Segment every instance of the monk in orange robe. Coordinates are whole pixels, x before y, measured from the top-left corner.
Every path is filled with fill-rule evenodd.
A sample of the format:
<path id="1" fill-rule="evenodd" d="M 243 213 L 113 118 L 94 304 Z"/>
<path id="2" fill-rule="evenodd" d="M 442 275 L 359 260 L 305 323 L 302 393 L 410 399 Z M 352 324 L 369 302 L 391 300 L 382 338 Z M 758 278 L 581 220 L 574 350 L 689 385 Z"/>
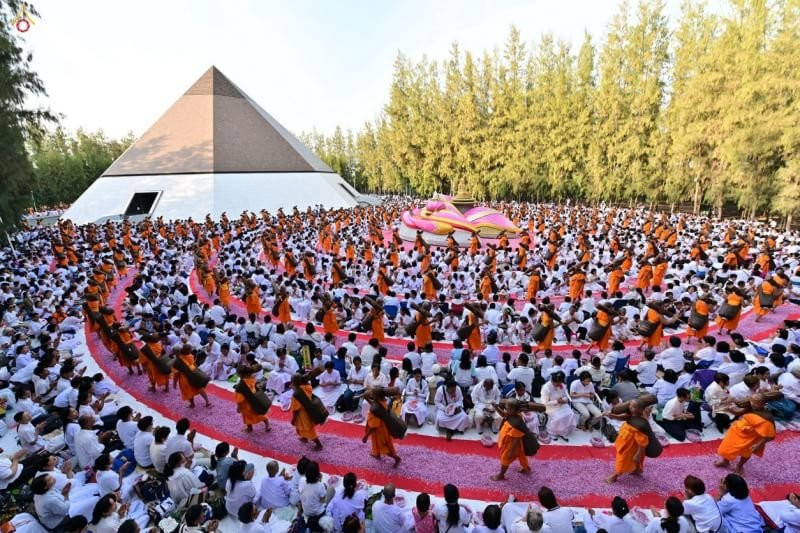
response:
<path id="1" fill-rule="evenodd" d="M 762 305 L 761 299 L 762 297 L 766 300 L 772 300 L 774 305 L 774 296 L 777 291 L 776 284 L 770 279 L 769 279 L 762 282 L 753 300 L 753 310 L 756 315 L 755 322 L 759 322 L 772 308 L 772 305 Z"/>
<path id="2" fill-rule="evenodd" d="M 423 292 L 428 300 L 432 301 L 436 301 L 437 297 L 437 292 L 432 278 L 436 275 L 432 272 L 427 272 L 423 278 Z"/>
<path id="3" fill-rule="evenodd" d="M 711 299 L 698 299 L 694 305 L 694 313 L 704 318 L 705 326 L 696 330 L 691 327 L 687 327 L 687 342 L 694 338 L 701 339 L 707 335 L 709 326 L 708 316 L 711 309 Z"/>
<path id="4" fill-rule="evenodd" d="M 645 261 L 641 266 L 638 273 L 637 282 L 637 287 L 643 290 L 643 291 L 647 291 L 650 287 L 653 276 L 653 271 L 652 267 L 649 262 Z"/>
<path id="5" fill-rule="evenodd" d="M 645 449 L 649 442 L 649 437 L 645 434 L 635 428 L 626 421 L 621 427 L 618 435 L 614 443 L 616 453 L 614 473 L 607 479 L 607 483 L 613 483 L 617 481 L 621 475 L 629 474 L 636 475 L 640 475 L 643 471 L 645 455 Z M 631 405 L 632 415 L 635 409 L 641 410 L 640 405 L 636 400 Z M 638 407 L 633 407 L 635 403 Z"/>
<path id="6" fill-rule="evenodd" d="M 736 289 L 732 287 L 726 288 L 726 303 L 731 306 L 738 308 L 736 315 L 729 319 L 719 316 L 716 317 L 716 322 L 719 327 L 719 333 L 722 334 L 727 329 L 729 333 L 737 329 L 741 314 L 741 307 L 745 297 Z"/>
<path id="7" fill-rule="evenodd" d="M 245 303 L 248 314 L 254 314 L 257 316 L 262 312 L 262 308 L 259 293 L 259 288 L 253 282 L 249 282 L 248 286 L 246 289 L 246 294 Z"/>
<path id="8" fill-rule="evenodd" d="M 663 334 L 663 326 L 661 313 L 653 307 L 648 306 L 645 315 L 644 320 L 658 324 L 655 330 L 649 337 L 644 337 L 640 349 L 645 343 L 651 348 L 655 348 L 661 345 Z"/>
<path id="9" fill-rule="evenodd" d="M 294 397 L 292 397 L 290 408 L 292 415 L 291 423 L 295 428 L 297 434 L 302 442 L 306 442 L 311 441 L 315 443 L 315 450 L 321 450 L 323 446 L 319 439 L 315 428 L 315 424 L 301 402 Z M 312 387 L 309 383 L 305 383 L 301 375 L 295 374 L 292 378 L 292 384 L 296 394 L 304 394 L 310 399 L 312 396 Z"/>
<path id="10" fill-rule="evenodd" d="M 142 365 L 151 385 L 149 391 L 155 391 L 157 386 L 163 386 L 165 392 L 169 390 L 169 379 L 172 371 L 161 372 L 154 361 L 161 358 L 163 353 L 163 348 L 158 336 L 151 334 L 147 334 L 143 339 L 145 343 L 140 350 L 143 356 L 141 360 Z"/>
<path id="11" fill-rule="evenodd" d="M 599 340 L 593 342 L 587 352 L 588 354 L 595 343 L 600 351 L 606 352 L 608 350 L 612 333 L 612 315 L 608 310 L 598 306 L 596 313 L 595 318 L 599 325 L 605 328 L 605 332 Z"/>
<path id="12" fill-rule="evenodd" d="M 528 279 L 528 284 L 526 293 L 526 297 L 529 301 L 534 298 L 536 298 L 539 288 L 541 281 L 541 277 L 539 273 L 538 269 L 535 269 Z"/>
<path id="13" fill-rule="evenodd" d="M 339 330 L 339 326 L 338 321 L 336 315 L 336 309 L 335 304 L 331 303 L 326 304 L 323 316 L 323 332 L 328 333 L 335 334 Z"/>
<path id="14" fill-rule="evenodd" d="M 515 401 L 509 401 L 502 405 L 494 405 L 495 409 L 504 419 L 498 437 L 498 445 L 500 453 L 500 462 L 501 468 L 498 474 L 491 476 L 491 480 L 498 481 L 504 480 L 506 472 L 514 461 L 520 461 L 520 473 L 529 473 L 531 469 L 524 448 L 523 439 L 526 429 L 519 412 L 519 404 Z M 512 426 L 510 419 L 514 421 Z"/>
<path id="15" fill-rule="evenodd" d="M 624 279 L 624 272 L 619 264 L 614 264 L 616 265 L 612 266 L 608 276 L 608 293 L 609 297 L 614 297 L 619 290 L 621 284 Z"/>
<path id="16" fill-rule="evenodd" d="M 492 279 L 488 271 L 485 271 L 481 279 L 480 286 L 480 291 L 483 298 L 486 302 L 489 302 L 492 292 Z"/>
<path id="17" fill-rule="evenodd" d="M 659 256 L 656 260 L 656 264 L 653 270 L 653 276 L 651 282 L 652 287 L 658 286 L 660 287 L 662 283 L 668 267 L 668 264 L 666 260 Z"/>
<path id="18" fill-rule="evenodd" d="M 234 398 L 237 405 L 237 412 L 240 413 L 247 432 L 253 432 L 253 424 L 263 423 L 266 431 L 271 431 L 267 414 L 256 414 L 247 396 L 235 390 Z M 246 366 L 242 366 L 237 369 L 241 381 L 238 387 L 247 387 L 254 395 L 256 392 L 256 380 L 251 369 Z"/>
<path id="19" fill-rule="evenodd" d="M 735 459 L 740 458 L 735 468 L 736 473 L 741 475 L 745 464 L 753 454 L 762 458 L 766 443 L 774 439 L 776 431 L 773 415 L 765 409 L 766 401 L 763 395 L 758 393 L 750 396 L 750 406 L 751 410 L 743 415 L 731 425 L 720 444 L 718 451 L 721 459 L 715 462 L 715 466 L 726 467 Z"/>
<path id="20" fill-rule="evenodd" d="M 204 388 L 198 388 L 192 385 L 186 374 L 173 366 L 173 375 L 174 373 L 173 387 L 179 388 L 183 400 L 189 402 L 189 408 L 195 408 L 194 397 L 198 395 L 204 399 L 206 407 L 210 406 L 209 400 Z M 176 356 L 191 370 L 196 370 L 194 357 L 191 346 L 187 344 L 181 348 L 180 353 Z"/>
<path id="21" fill-rule="evenodd" d="M 220 305 L 225 309 L 229 309 L 231 299 L 230 286 L 229 280 L 225 277 L 221 277 L 217 286 L 217 294 L 220 301 Z"/>
<path id="22" fill-rule="evenodd" d="M 560 323 L 560 319 L 556 316 L 554 308 L 551 306 L 543 307 L 543 308 L 540 314 L 539 321 L 541 325 L 547 328 L 547 332 L 542 340 L 538 342 L 537 347 L 533 354 L 537 354 L 539 350 L 546 350 L 551 348 L 554 340 L 555 332 L 555 323 L 556 321 Z"/>
<path id="23" fill-rule="evenodd" d="M 578 269 L 569 277 L 569 294 L 571 301 L 577 303 L 582 299 L 585 285 L 586 277 L 582 270 Z"/>
<path id="24" fill-rule="evenodd" d="M 391 457 L 394 461 L 395 469 L 402 460 L 397 454 L 394 446 L 393 439 L 384 421 L 376 415 L 374 415 L 371 408 L 368 413 L 365 428 L 365 433 L 361 441 L 366 443 L 368 439 L 371 440 L 371 456 L 379 460 L 384 455 Z M 382 388 L 378 388 L 371 391 L 371 394 L 365 394 L 364 399 L 371 404 L 378 403 L 384 410 L 388 412 L 388 403 L 385 392 Z"/>

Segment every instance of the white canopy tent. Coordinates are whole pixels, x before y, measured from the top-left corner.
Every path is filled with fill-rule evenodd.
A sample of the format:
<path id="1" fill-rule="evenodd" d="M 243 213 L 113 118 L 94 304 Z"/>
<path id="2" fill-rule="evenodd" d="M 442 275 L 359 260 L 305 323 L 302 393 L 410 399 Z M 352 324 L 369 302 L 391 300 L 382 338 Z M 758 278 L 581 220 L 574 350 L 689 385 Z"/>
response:
<path id="1" fill-rule="evenodd" d="M 224 212 L 234 217 L 243 211 L 275 210 L 296 206 L 301 209 L 310 206 L 351 207 L 368 201 L 219 71 L 213 66 L 94 182 L 61 217 L 80 224 L 127 216 L 160 216 L 167 220 L 212 217 L 217 218 Z"/>

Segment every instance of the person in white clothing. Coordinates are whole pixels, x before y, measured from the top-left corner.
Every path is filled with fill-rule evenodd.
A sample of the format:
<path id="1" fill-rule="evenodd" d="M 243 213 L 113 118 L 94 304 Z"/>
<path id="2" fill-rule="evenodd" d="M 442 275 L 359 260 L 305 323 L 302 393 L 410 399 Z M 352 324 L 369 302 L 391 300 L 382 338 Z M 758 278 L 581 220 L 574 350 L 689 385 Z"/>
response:
<path id="1" fill-rule="evenodd" d="M 665 502 L 665 508 L 663 513 L 658 513 L 654 511 L 655 518 L 650 521 L 647 525 L 644 533 L 666 533 L 670 531 L 677 531 L 677 533 L 692 533 L 694 528 L 690 521 L 684 515 L 684 508 L 682 502 L 677 497 L 671 496 Z"/>
<path id="2" fill-rule="evenodd" d="M 205 486 L 195 473 L 187 467 L 188 464 L 186 459 L 181 452 L 176 452 L 169 456 L 165 466 L 164 473 L 167 478 L 167 485 L 170 496 L 176 504 L 177 509 L 182 509 L 187 503 L 190 496 L 205 490 Z"/>
<path id="3" fill-rule="evenodd" d="M 684 500 L 683 505 L 685 514 L 693 520 L 698 533 L 711 533 L 719 531 L 722 526 L 722 514 L 716 502 L 713 497 L 705 492 L 705 486 L 703 481 L 695 476 L 689 475 L 684 480 L 684 490 L 686 499 Z"/>
<path id="4" fill-rule="evenodd" d="M 452 439 L 455 431 L 463 432 L 468 428 L 470 423 L 469 418 L 464 411 L 463 402 L 463 394 L 455 381 L 449 381 L 437 388 L 434 398 L 434 402 L 436 409 L 436 422 L 437 426 L 446 430 L 446 437 L 448 441 Z"/>
<path id="5" fill-rule="evenodd" d="M 471 515 L 469 511 L 459 504 L 459 492 L 457 487 L 451 484 L 446 484 L 443 491 L 445 502 L 438 504 L 434 507 L 434 516 L 438 524 L 439 531 L 451 533 L 465 533 L 470 523 Z"/>
<path id="6" fill-rule="evenodd" d="M 272 533 L 272 529 L 268 523 L 274 510 L 268 509 L 264 512 L 260 521 L 258 520 L 259 510 L 257 506 L 251 502 L 247 502 L 240 507 L 236 515 L 240 524 L 238 531 L 242 533 Z"/>
<path id="7" fill-rule="evenodd" d="M 374 533 L 401 533 L 409 531 L 412 525 L 401 508 L 394 504 L 394 500 L 396 493 L 394 485 L 388 484 L 382 489 L 383 501 L 376 501 L 372 507 L 372 524 Z"/>
<path id="8" fill-rule="evenodd" d="M 85 468 L 93 465 L 96 459 L 103 453 L 104 447 L 101 441 L 108 439 L 111 435 L 111 432 L 105 432 L 98 435 L 93 428 L 95 421 L 93 415 L 86 415 L 79 418 L 80 429 L 75 436 L 76 457 L 78 468 Z"/>
<path id="9" fill-rule="evenodd" d="M 270 461 L 266 466 L 267 476 L 262 479 L 260 487 L 258 503 L 259 507 L 267 509 L 273 509 L 277 516 L 291 519 L 295 513 L 294 507 L 290 505 L 291 486 L 290 481 L 292 476 L 283 471 L 279 472 L 279 464 L 275 461 Z"/>
<path id="10" fill-rule="evenodd" d="M 225 506 L 228 514 L 234 515 L 238 513 L 240 507 L 246 503 L 255 503 L 258 498 L 257 492 L 252 479 L 254 475 L 254 464 L 243 461 L 236 461 L 229 467 L 228 478 L 225 489 Z"/>
<path id="11" fill-rule="evenodd" d="M 677 373 L 682 372 L 686 360 L 684 357 L 683 351 L 681 348 L 681 339 L 676 336 L 670 336 L 669 341 L 670 347 L 664 350 L 655 357 L 655 362 L 665 370 L 671 369 Z"/>
<path id="12" fill-rule="evenodd" d="M 563 372 L 558 371 L 552 374 L 549 381 L 542 387 L 541 396 L 541 402 L 545 405 L 548 418 L 547 427 L 548 432 L 555 437 L 567 441 L 567 438 L 572 432 L 576 428 L 577 418 L 570 405 L 571 400 L 565 386 L 565 377 Z"/>
<path id="13" fill-rule="evenodd" d="M 429 385 L 423 376 L 421 369 L 417 367 L 413 369 L 412 378 L 408 380 L 403 391 L 403 404 L 401 412 L 401 416 L 405 419 L 407 423 L 413 418 L 417 426 L 422 426 L 426 421 L 428 414 L 428 409 L 427 405 L 430 393 Z"/>
<path id="14" fill-rule="evenodd" d="M 479 434 L 483 434 L 484 425 L 488 424 L 494 433 L 498 432 L 502 418 L 493 405 L 499 402 L 501 398 L 500 391 L 492 379 L 486 379 L 476 385 L 471 394 L 471 398 L 474 405 L 474 420 Z"/>
<path id="15" fill-rule="evenodd" d="M 354 473 L 349 472 L 342 478 L 342 487 L 338 489 L 335 495 L 328 505 L 327 510 L 333 519 L 336 531 L 341 531 L 345 521 L 348 516 L 355 515 L 363 522 L 365 518 L 364 511 L 365 504 L 368 494 L 366 490 L 361 490 L 357 489 L 357 478 Z"/>
<path id="16" fill-rule="evenodd" d="M 596 393 L 591 374 L 587 371 L 582 371 L 579 376 L 579 379 L 573 381 L 570 386 L 569 394 L 572 401 L 572 406 L 580 415 L 580 423 L 585 430 L 589 430 L 591 426 L 601 415 L 601 411 L 594 402 Z"/>

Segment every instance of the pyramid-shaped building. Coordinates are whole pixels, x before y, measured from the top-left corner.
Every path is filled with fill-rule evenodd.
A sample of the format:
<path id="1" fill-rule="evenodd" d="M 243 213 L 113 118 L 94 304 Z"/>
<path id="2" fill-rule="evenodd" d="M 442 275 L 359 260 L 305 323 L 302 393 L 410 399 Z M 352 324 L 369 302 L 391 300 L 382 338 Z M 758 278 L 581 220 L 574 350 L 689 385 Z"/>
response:
<path id="1" fill-rule="evenodd" d="M 209 214 L 216 219 L 224 212 L 233 217 L 244 211 L 258 212 L 263 209 L 274 212 L 279 208 L 304 207 L 320 205 L 327 207 L 352 207 L 367 200 L 217 69 L 212 66 L 133 144 L 75 201 L 62 217 L 79 224 L 143 215 L 171 220 L 193 218 L 197 221 Z"/>

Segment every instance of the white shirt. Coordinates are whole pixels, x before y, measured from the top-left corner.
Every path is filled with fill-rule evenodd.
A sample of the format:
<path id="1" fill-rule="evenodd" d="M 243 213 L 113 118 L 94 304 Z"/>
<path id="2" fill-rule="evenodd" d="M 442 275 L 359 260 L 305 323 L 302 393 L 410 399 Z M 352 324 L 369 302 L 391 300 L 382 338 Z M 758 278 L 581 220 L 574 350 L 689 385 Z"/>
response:
<path id="1" fill-rule="evenodd" d="M 508 374 L 507 378 L 510 383 L 514 383 L 519 381 L 525 384 L 525 390 L 530 393 L 532 389 L 532 383 L 535 375 L 534 370 L 528 367 L 523 367 L 519 366 L 512 369 Z"/>
<path id="2" fill-rule="evenodd" d="M 278 508 L 288 506 L 291 489 L 290 483 L 277 473 L 275 477 L 266 477 L 262 479 L 259 498 L 259 506 L 263 508 Z"/>
<path id="3" fill-rule="evenodd" d="M 683 502 L 685 516 L 691 516 L 699 533 L 714 532 L 721 526 L 721 514 L 717 504 L 711 496 L 706 493 L 701 495 L 697 495 Z"/>
<path id="4" fill-rule="evenodd" d="M 191 444 L 184 435 L 176 434 L 168 438 L 165 444 L 165 454 L 168 459 L 173 453 L 180 452 L 188 459 L 193 457 L 194 453 L 194 450 Z"/>
<path id="5" fill-rule="evenodd" d="M 393 504 L 388 504 L 383 501 L 376 501 L 372 507 L 372 513 L 373 517 L 372 522 L 374 533 L 396 533 L 408 530 L 406 519 L 402 509 Z"/>
<path id="6" fill-rule="evenodd" d="M 654 384 L 656 380 L 657 364 L 653 361 L 642 360 L 635 368 L 639 382 L 645 385 L 650 385 Z"/>
<path id="7" fill-rule="evenodd" d="M 94 430 L 90 429 L 80 429 L 75 436 L 75 443 L 77 464 L 81 468 L 88 466 L 93 466 L 95 460 L 102 454 L 104 447 L 99 441 L 98 437 Z"/>
<path id="8" fill-rule="evenodd" d="M 326 488 L 322 482 L 306 483 L 304 487 L 300 490 L 300 500 L 302 505 L 304 516 L 309 517 L 316 516 L 322 514 L 325 510 L 325 506 Z"/>
<path id="9" fill-rule="evenodd" d="M 134 440 L 138 431 L 137 422 L 132 420 L 128 421 L 118 421 L 116 427 L 117 432 L 125 448 L 132 449 L 134 445 Z"/>
<path id="10" fill-rule="evenodd" d="M 164 443 L 159 444 L 154 441 L 150 445 L 150 457 L 152 461 L 154 467 L 159 473 L 163 473 L 167 458 L 166 451 L 166 447 Z"/>
<path id="11" fill-rule="evenodd" d="M 29 422 L 27 423 L 18 425 L 17 430 L 17 435 L 22 448 L 29 454 L 36 452 L 43 447 L 43 442 L 41 438 L 37 436 L 35 427 Z"/>
<path id="12" fill-rule="evenodd" d="M 21 474 L 23 469 L 22 465 L 18 464 L 16 471 L 12 475 L 12 460 L 7 457 L 0 457 L 0 490 L 5 490 L 9 484 L 17 480 Z"/>
<path id="13" fill-rule="evenodd" d="M 679 416 L 683 414 L 688 406 L 688 404 L 680 402 L 678 398 L 676 397 L 668 401 L 665 406 L 662 412 L 662 418 L 666 420 L 677 420 Z"/>
<path id="14" fill-rule="evenodd" d="M 150 454 L 150 445 L 153 443 L 154 439 L 152 432 L 145 432 L 139 431 L 134 438 L 134 457 L 138 466 L 147 467 L 153 466 L 153 463 Z"/>
<path id="15" fill-rule="evenodd" d="M 437 521 L 440 532 L 457 533 L 464 533 L 470 521 L 470 514 L 463 506 L 459 506 L 459 524 L 449 525 L 447 521 L 448 511 L 447 504 L 441 503 L 434 506 L 434 517 Z"/>
<path id="16" fill-rule="evenodd" d="M 664 370 L 671 369 L 677 372 L 681 372 L 683 369 L 686 361 L 683 354 L 683 350 L 679 347 L 670 347 L 661 352 L 662 353 L 656 355 L 655 361 L 663 366 Z"/>
<path id="17" fill-rule="evenodd" d="M 544 523 L 550 527 L 554 533 L 572 533 L 573 529 L 572 523 L 573 517 L 573 513 L 571 509 L 558 507 L 551 510 L 542 512 Z"/>

